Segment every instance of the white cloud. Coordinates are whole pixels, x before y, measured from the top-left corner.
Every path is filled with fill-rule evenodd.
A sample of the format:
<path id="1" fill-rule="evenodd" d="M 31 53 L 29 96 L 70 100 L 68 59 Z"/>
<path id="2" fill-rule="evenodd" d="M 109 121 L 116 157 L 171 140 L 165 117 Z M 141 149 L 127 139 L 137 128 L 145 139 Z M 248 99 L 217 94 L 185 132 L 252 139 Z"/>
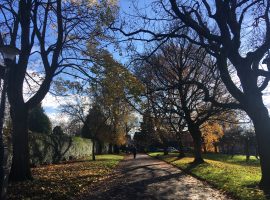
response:
<path id="1" fill-rule="evenodd" d="M 66 114 L 61 112 L 61 106 L 63 106 L 67 104 L 73 104 L 74 106 L 78 106 L 78 103 L 80 106 L 84 106 L 85 115 L 86 115 L 88 110 L 89 110 L 90 104 L 90 99 L 86 96 L 82 96 L 75 94 L 76 95 L 62 96 L 57 96 L 53 95 L 50 93 L 48 93 L 45 97 L 43 101 L 42 100 L 42 105 L 46 113 L 54 124 L 56 124 L 67 123 L 69 120 L 69 116 Z"/>
<path id="2" fill-rule="evenodd" d="M 67 98 L 65 97 L 59 96 L 55 96 L 50 93 L 47 93 L 47 94 L 43 100 L 42 103 L 42 107 L 43 105 L 44 109 L 48 108 L 46 109 L 58 109 L 60 105 L 60 102 L 63 102 L 64 98 Z"/>
<path id="3" fill-rule="evenodd" d="M 47 113 L 48 117 L 49 117 L 52 124 L 52 127 L 59 126 L 57 125 L 67 124 L 69 121 L 69 117 L 67 115 L 57 112 L 49 112 L 51 113 Z"/>

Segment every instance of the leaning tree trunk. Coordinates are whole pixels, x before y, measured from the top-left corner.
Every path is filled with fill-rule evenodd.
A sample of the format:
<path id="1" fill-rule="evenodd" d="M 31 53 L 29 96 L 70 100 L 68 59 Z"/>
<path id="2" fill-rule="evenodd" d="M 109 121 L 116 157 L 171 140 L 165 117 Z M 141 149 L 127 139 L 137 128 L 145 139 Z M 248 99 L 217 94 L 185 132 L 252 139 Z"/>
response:
<path id="1" fill-rule="evenodd" d="M 13 157 L 10 175 L 10 180 L 15 181 L 21 181 L 25 180 L 30 179 L 32 178 L 30 168 L 29 150 L 28 145 L 29 141 L 28 134 L 28 109 L 24 106 L 22 105 L 15 108 L 15 109 L 11 107 L 11 114 L 13 129 L 12 133 L 13 149 Z"/>
<path id="2" fill-rule="evenodd" d="M 221 77 L 229 92 L 239 101 L 242 108 L 248 115 L 251 119 L 254 125 L 257 141 L 258 147 L 258 151 L 260 158 L 261 169 L 262 175 L 260 183 L 260 187 L 263 188 L 270 189 L 270 155 L 269 151 L 270 137 L 270 120 L 268 111 L 264 104 L 262 96 L 262 92 L 260 88 L 258 88 L 258 78 L 256 74 L 253 70 L 249 69 L 253 67 L 249 62 L 250 66 L 246 65 L 247 63 L 244 62 L 234 63 L 238 65 L 237 68 L 237 74 L 240 79 L 243 90 L 243 93 L 239 96 L 240 93 L 233 89 L 232 85 L 228 78 L 228 75 L 226 70 L 226 58 L 221 56 L 218 60 L 218 69 L 219 67 Z M 251 63 L 255 65 L 255 62 Z M 256 70 L 256 66 L 254 67 Z"/>
<path id="3" fill-rule="evenodd" d="M 264 106 L 260 108 L 262 109 L 256 109 L 252 116 L 250 116 L 253 122 L 255 130 L 258 146 L 258 151 L 260 158 L 261 169 L 262 175 L 260 183 L 260 187 L 270 189 L 270 151 L 269 147 L 270 143 L 270 120 L 269 115 L 267 110 Z"/>

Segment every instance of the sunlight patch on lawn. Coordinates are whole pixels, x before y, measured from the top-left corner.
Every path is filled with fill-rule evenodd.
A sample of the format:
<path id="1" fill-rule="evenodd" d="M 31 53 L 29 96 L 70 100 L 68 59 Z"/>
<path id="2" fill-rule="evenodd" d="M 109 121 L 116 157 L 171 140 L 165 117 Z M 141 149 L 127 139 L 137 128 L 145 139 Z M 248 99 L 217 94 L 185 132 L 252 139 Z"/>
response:
<path id="1" fill-rule="evenodd" d="M 171 154 L 164 156 L 161 152 L 149 153 L 150 156 L 156 157 L 172 164 L 196 176 L 205 180 L 214 185 L 218 188 L 227 192 L 240 199 L 247 200 L 259 200 L 266 199 L 262 190 L 258 189 L 257 186 L 260 180 L 261 174 L 259 163 L 259 161 L 254 158 L 248 163 L 245 162 L 245 156 L 236 156 L 232 158 L 228 155 L 212 154 L 208 154 L 204 155 L 206 162 L 202 164 L 194 166 L 190 164 L 194 159 L 190 156 L 180 159 L 175 156 L 178 154 Z"/>

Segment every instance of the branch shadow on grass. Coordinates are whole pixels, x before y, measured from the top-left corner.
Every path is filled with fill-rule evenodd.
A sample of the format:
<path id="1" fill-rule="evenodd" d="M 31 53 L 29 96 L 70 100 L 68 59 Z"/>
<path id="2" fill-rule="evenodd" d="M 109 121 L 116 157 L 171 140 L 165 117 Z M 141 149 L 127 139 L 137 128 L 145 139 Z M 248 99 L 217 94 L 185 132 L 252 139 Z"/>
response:
<path id="1" fill-rule="evenodd" d="M 174 158 L 168 162 L 172 162 L 180 160 L 184 158 L 186 158 L 186 156 L 180 155 L 176 155 L 178 156 L 170 154 L 166 155 L 167 158 Z M 164 155 L 162 154 L 158 154 L 155 156 L 157 159 L 164 160 L 163 157 L 164 159 Z"/>
<path id="2" fill-rule="evenodd" d="M 202 164 L 206 164 L 204 163 L 191 162 L 187 164 L 189 165 L 183 170 L 189 172 L 193 169 Z"/>

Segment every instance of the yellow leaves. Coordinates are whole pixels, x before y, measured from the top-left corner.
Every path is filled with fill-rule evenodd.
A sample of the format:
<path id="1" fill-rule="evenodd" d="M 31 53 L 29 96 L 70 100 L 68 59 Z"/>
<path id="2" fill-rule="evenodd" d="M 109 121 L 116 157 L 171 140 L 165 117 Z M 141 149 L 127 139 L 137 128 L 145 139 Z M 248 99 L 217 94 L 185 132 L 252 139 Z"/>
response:
<path id="1" fill-rule="evenodd" d="M 206 148 L 207 151 L 214 152 L 215 150 L 215 145 L 224 134 L 224 133 L 223 129 L 221 125 L 217 123 L 212 123 L 209 122 L 205 123 L 201 131 L 202 131 L 203 138 L 204 140 L 204 144 Z"/>

